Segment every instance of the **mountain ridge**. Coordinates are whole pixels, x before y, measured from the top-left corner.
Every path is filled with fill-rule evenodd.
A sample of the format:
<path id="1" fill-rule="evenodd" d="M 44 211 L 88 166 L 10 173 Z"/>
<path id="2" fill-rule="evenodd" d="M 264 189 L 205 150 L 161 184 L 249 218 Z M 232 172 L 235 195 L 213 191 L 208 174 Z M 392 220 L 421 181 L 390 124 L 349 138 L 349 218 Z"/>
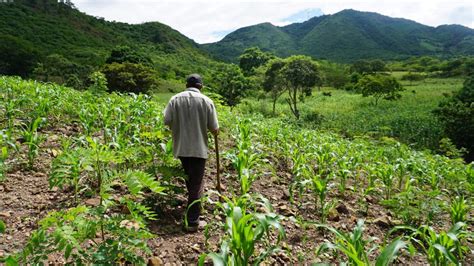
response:
<path id="1" fill-rule="evenodd" d="M 256 46 L 265 51 L 272 52 L 279 56 L 285 57 L 294 54 L 302 54 L 311 56 L 315 58 L 344 62 L 349 62 L 361 59 L 379 58 L 384 59 L 400 59 L 413 56 L 429 55 L 447 57 L 462 55 L 474 55 L 474 30 L 461 25 L 452 24 L 433 27 L 403 18 L 393 18 L 373 12 L 358 11 L 351 9 L 346 9 L 334 14 L 314 17 L 304 22 L 291 24 L 281 27 L 266 23 L 245 27 L 245 34 L 242 34 L 242 28 L 230 33 L 218 42 L 200 45 L 217 59 L 230 62 L 236 62 L 238 56 L 247 48 Z M 268 38 L 268 33 L 272 34 L 279 31 L 283 32 L 280 39 L 273 38 L 272 46 L 261 40 Z M 266 25 L 266 29 L 261 31 L 261 25 Z"/>

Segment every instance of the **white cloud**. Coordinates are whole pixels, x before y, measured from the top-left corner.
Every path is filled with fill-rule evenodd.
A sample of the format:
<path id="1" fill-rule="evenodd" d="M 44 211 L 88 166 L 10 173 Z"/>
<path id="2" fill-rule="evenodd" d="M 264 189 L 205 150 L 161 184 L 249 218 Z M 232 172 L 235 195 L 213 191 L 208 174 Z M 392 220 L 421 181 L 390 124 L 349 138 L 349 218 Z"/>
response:
<path id="1" fill-rule="evenodd" d="M 371 11 L 394 17 L 400 17 L 410 19 L 425 24 L 433 26 L 444 24 L 460 24 L 474 28 L 473 5 L 471 1 L 461 0 L 457 1 L 433 0 L 407 1 L 403 0 L 393 1 L 357 1 L 351 0 L 333 1 L 329 0 L 319 1 L 288 0 L 284 2 L 280 1 L 264 0 L 254 1 L 218 0 L 166 0 L 162 1 L 146 0 L 129 1 L 125 0 L 75 0 L 75 5 L 82 11 L 92 15 L 103 17 L 107 19 L 131 23 L 140 23 L 150 21 L 158 21 L 168 25 L 200 43 L 204 43 L 218 41 L 222 36 L 222 32 L 229 32 L 242 27 L 264 22 L 270 22 L 276 25 L 288 23 L 283 20 L 303 10 L 320 8 L 324 14 L 332 14 L 350 8 L 362 11 Z"/>

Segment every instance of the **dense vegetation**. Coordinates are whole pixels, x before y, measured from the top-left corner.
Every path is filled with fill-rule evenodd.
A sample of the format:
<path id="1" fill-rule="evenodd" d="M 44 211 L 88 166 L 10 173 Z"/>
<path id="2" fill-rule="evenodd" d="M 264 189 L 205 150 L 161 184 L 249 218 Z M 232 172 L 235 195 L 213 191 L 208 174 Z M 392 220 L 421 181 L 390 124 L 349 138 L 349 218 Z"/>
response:
<path id="1" fill-rule="evenodd" d="M 398 263 L 459 264 L 473 262 L 469 254 L 472 229 L 468 223 L 472 214 L 473 166 L 442 156 L 414 151 L 407 146 L 389 139 L 375 141 L 364 138 L 346 139 L 334 134 L 312 130 L 277 119 L 265 119 L 255 114 L 243 115 L 219 105 L 219 112 L 223 130 L 221 137 L 231 143 L 224 163 L 227 189 L 220 203 L 213 190 L 208 191 L 206 209 L 211 220 L 205 235 L 215 248 L 202 251 L 201 262 L 208 256 L 214 263 L 281 262 L 346 261 L 360 265 Z M 177 182 L 182 174 L 177 169 L 178 162 L 172 158 L 169 133 L 159 115 L 163 107 L 147 96 L 107 94 L 99 96 L 89 92 L 81 92 L 51 84 L 45 85 L 2 76 L 0 83 L 2 102 L 2 183 L 9 184 L 11 168 L 22 171 L 47 171 L 50 187 L 58 187 L 68 196 L 66 208 L 51 212 L 42 220 L 23 250 L 3 258 L 8 266 L 18 263 L 39 263 L 53 254 L 63 262 L 112 264 L 122 262 L 143 264 L 151 253 L 146 241 L 157 237 L 150 232 L 149 225 L 156 219 L 167 219 L 153 212 L 158 202 L 161 209 L 174 208 L 171 203 L 182 183 Z M 54 146 L 51 165 L 44 168 L 40 163 Z M 0 233 L 9 233 L 12 218 L 2 223 Z M 364 221 L 379 229 L 364 232 Z M 57 136 L 58 128 L 76 128 Z M 350 228 L 336 226 L 339 219 Z M 379 237 L 379 241 L 368 241 L 369 237 Z M 91 205 L 90 197 L 99 199 Z M 290 236 L 300 238 L 290 242 Z M 289 198 L 279 202 L 280 196 Z M 328 248 L 337 251 L 327 253 Z"/>
<path id="2" fill-rule="evenodd" d="M 230 62 L 236 62 L 238 57 L 245 49 L 256 46 L 263 50 L 272 52 L 281 57 L 285 57 L 296 54 L 305 54 L 315 58 L 343 62 L 352 62 L 358 59 L 377 58 L 386 59 L 403 59 L 411 56 L 432 55 L 446 57 L 451 57 L 455 55 L 474 55 L 474 30 L 458 25 L 445 25 L 434 28 L 417 23 L 409 20 L 393 18 L 374 13 L 349 10 L 344 10 L 333 15 L 327 15 L 313 18 L 305 22 L 292 24 L 282 27 L 278 27 L 268 23 L 260 24 L 239 29 L 231 33 L 219 42 L 203 45 L 214 57 Z"/>
<path id="3" fill-rule="evenodd" d="M 238 30 L 213 47 L 224 59 L 237 60 L 239 64 L 220 63 L 211 59 L 191 40 L 159 22 L 134 25 L 106 21 L 79 12 L 70 1 L 21 0 L 0 5 L 0 74 L 27 78 L 0 76 L 0 242 L 0 263 L 11 265 L 51 262 L 77 264 L 146 264 L 148 259 L 155 260 L 162 250 L 157 241 L 171 242 L 178 237 L 181 253 L 178 263 L 189 264 L 212 262 L 217 265 L 338 263 L 346 262 L 352 265 L 424 264 L 437 265 L 473 264 L 472 227 L 474 182 L 473 145 L 474 59 L 461 54 L 472 55 L 472 30 L 458 26 L 427 27 L 410 21 L 350 10 L 283 27 L 276 27 L 267 23 Z M 210 188 L 217 168 L 210 164 L 204 206 L 208 224 L 204 232 L 193 238 L 175 230 L 174 218 L 186 215 L 181 203 L 185 177 L 172 153 L 170 130 L 164 126 L 161 114 L 165 104 L 173 93 L 184 88 L 183 78 L 192 71 L 203 74 L 205 82 L 203 92 L 214 100 L 218 109 L 224 153 L 222 165 L 226 190 L 222 194 Z M 34 205 L 43 194 L 47 194 L 47 207 Z M 405 60 L 386 60 L 422 54 L 431 55 L 410 57 Z M 352 62 L 344 64 L 315 58 Z M 357 49 L 345 41 L 359 42 Z"/>
<path id="4" fill-rule="evenodd" d="M 156 71 L 158 77 L 168 80 L 162 84 L 163 89 L 174 88 L 172 80 L 181 79 L 191 72 L 201 72 L 205 77 L 210 76 L 217 63 L 212 60 L 200 49 L 196 43 L 169 27 L 157 22 L 153 22 L 136 25 L 108 21 L 87 15 L 79 11 L 72 6 L 63 4 L 53 0 L 43 1 L 25 1 L 10 3 L 2 3 L 0 10 L 0 54 L 0 73 L 34 78 L 46 81 L 53 81 L 79 88 L 87 87 L 88 77 L 91 73 L 102 68 L 113 50 L 125 46 L 130 47 L 139 54 L 146 54 L 150 64 Z"/>

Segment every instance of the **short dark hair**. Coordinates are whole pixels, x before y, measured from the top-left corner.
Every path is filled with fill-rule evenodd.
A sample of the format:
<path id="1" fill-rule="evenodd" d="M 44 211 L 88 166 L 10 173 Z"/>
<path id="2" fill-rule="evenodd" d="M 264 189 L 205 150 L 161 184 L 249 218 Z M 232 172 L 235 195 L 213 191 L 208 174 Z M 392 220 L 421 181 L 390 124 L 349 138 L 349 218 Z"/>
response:
<path id="1" fill-rule="evenodd" d="M 187 85 L 191 86 L 196 85 L 203 85 L 202 77 L 198 74 L 190 74 L 186 79 Z"/>

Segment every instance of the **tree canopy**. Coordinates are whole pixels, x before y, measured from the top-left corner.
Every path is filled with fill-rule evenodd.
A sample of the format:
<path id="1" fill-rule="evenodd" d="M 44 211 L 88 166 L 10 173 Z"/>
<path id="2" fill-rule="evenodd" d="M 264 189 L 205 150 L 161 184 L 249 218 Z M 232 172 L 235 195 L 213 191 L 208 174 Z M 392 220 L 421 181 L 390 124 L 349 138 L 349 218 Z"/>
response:
<path id="1" fill-rule="evenodd" d="M 447 100 L 440 103 L 439 107 L 435 110 L 435 113 L 443 124 L 444 126 L 444 130 L 448 137 L 452 139 L 455 144 L 460 148 L 462 147 L 467 149 L 467 153 L 465 157 L 467 161 L 474 161 L 474 75 L 470 75 L 465 81 L 462 89 Z"/>
<path id="2" fill-rule="evenodd" d="M 400 92 L 404 90 L 400 83 L 394 78 L 390 76 L 378 74 L 372 75 L 365 75 L 360 78 L 355 86 L 356 90 L 360 93 L 365 97 L 371 96 L 375 99 L 374 104 L 377 105 L 380 99 L 391 100 L 395 100 L 400 98 L 401 96 Z"/>
<path id="3" fill-rule="evenodd" d="M 234 106 L 240 103 L 242 97 L 244 97 L 250 88 L 251 86 L 249 81 L 243 74 L 239 67 L 233 65 L 223 65 L 217 73 L 213 83 L 213 91 L 223 96 L 225 103 L 230 106 Z"/>
<path id="4" fill-rule="evenodd" d="M 122 64 L 118 63 L 107 64 L 103 67 L 102 72 L 106 76 L 108 85 L 109 91 L 128 92 L 137 93 L 135 94 L 143 93 L 147 93 L 158 85 L 157 74 L 154 70 L 144 65 L 126 62 Z"/>
<path id="5" fill-rule="evenodd" d="M 254 70 L 255 69 L 263 65 L 264 65 L 270 60 L 275 57 L 273 54 L 261 51 L 258 47 L 252 47 L 247 49 L 246 49 L 243 54 L 239 57 L 239 66 L 242 70 L 245 76 L 246 75 L 247 76 L 253 74 Z"/>
<path id="6" fill-rule="evenodd" d="M 39 58 L 39 52 L 34 48 L 32 44 L 25 41 L 16 37 L 9 35 L 0 35 L 0 56 L 1 54 L 0 63 L 0 74 L 13 75 L 18 75 L 24 77 L 29 75 L 33 69 Z"/>

